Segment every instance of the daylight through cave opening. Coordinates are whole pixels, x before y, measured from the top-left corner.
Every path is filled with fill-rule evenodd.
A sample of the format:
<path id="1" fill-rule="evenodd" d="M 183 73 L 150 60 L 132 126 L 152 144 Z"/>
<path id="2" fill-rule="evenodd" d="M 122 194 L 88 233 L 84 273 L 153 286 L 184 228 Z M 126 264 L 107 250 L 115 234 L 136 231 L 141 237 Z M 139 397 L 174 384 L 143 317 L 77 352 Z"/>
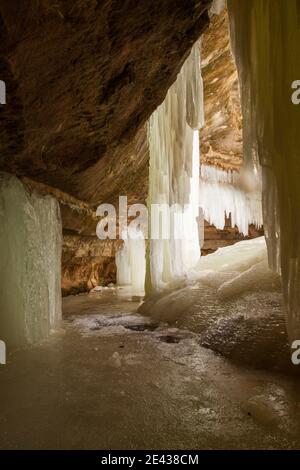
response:
<path id="1" fill-rule="evenodd" d="M 199 260 L 204 239 L 204 219 L 218 230 L 223 230 L 226 218 L 231 221 L 231 226 L 236 227 L 241 236 L 249 236 L 249 224 L 258 228 L 262 226 L 261 195 L 261 183 L 260 168 L 247 165 L 237 169 L 230 169 L 210 164 L 200 162 L 200 143 L 204 119 L 203 80 L 201 74 L 201 40 L 195 43 L 176 80 L 169 90 L 163 102 L 153 113 L 148 123 L 149 171 L 149 184 L 148 207 L 150 215 L 149 239 L 145 245 L 145 252 L 147 259 L 146 294 L 183 285 L 195 269 Z M 126 241 L 116 257 L 119 284 L 131 284 L 130 275 L 132 264 L 128 255 L 128 241 Z M 211 11 L 211 16 L 219 15 L 224 7 L 224 2 L 214 2 Z M 139 245 L 132 240 L 131 247 L 132 254 L 136 243 L 136 254 L 142 260 Z M 159 204 L 163 208 L 161 217 L 151 217 Z M 144 278 L 144 262 L 138 276 Z M 166 238 L 163 234 L 166 224 L 169 228 Z M 215 114 L 220 120 L 220 110 L 216 109 Z M 159 237 L 152 237 L 153 232 L 159 233 Z"/>

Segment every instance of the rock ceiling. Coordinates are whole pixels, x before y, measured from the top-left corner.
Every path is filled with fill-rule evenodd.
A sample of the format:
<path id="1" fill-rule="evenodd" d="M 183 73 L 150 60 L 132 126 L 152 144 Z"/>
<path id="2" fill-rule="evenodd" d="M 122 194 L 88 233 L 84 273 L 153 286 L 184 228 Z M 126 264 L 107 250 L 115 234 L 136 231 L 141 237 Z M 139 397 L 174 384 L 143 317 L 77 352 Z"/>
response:
<path id="1" fill-rule="evenodd" d="M 1 0 L 0 9 L 0 77 L 7 84 L 7 105 L 1 107 L 0 124 L 0 169 L 41 182 L 63 191 L 76 198 L 95 205 L 106 197 L 115 198 L 115 190 L 135 183 L 139 172 L 145 174 L 145 160 L 141 146 L 141 135 L 144 123 L 163 99 L 168 89 L 173 82 L 194 41 L 200 36 L 209 23 L 207 9 L 212 3 L 208 0 L 169 0 L 165 2 L 144 0 L 108 0 L 40 1 L 16 2 Z M 142 157 L 138 163 L 134 156 L 140 152 Z M 139 182 L 132 197 L 138 197 Z"/>

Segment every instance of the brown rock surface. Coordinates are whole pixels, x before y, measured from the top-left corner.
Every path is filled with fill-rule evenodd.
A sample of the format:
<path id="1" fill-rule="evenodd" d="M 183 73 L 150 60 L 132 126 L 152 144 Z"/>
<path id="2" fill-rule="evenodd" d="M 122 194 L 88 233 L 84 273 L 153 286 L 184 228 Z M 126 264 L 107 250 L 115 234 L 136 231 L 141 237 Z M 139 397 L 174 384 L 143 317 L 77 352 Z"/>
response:
<path id="1" fill-rule="evenodd" d="M 239 232 L 237 227 L 232 227 L 230 217 L 225 219 L 224 227 L 222 230 L 218 229 L 214 226 L 205 221 L 204 230 L 204 243 L 201 249 L 201 254 L 204 255 L 210 254 L 219 248 L 231 245 L 241 240 L 246 239 L 258 237 L 263 235 L 263 228 L 258 228 L 253 225 L 249 225 L 249 236 L 245 236 Z"/>
<path id="2" fill-rule="evenodd" d="M 163 99 L 193 44 L 209 23 L 207 11 L 211 0 L 169 0 L 165 2 L 144 0 L 68 0 L 37 0 L 22 1 L 0 0 L 0 79 L 6 82 L 8 104 L 0 107 L 0 169 L 21 176 L 27 186 L 44 194 L 50 193 L 59 200 L 64 230 L 64 240 L 62 262 L 63 292 L 75 292 L 115 280 L 114 252 L 119 242 L 101 242 L 95 236 L 96 223 L 95 208 L 102 202 L 115 203 L 119 194 L 128 195 L 128 203 L 145 201 L 148 185 L 148 154 L 146 144 L 146 120 Z"/>
<path id="3" fill-rule="evenodd" d="M 52 194 L 60 203 L 64 232 L 62 267 L 64 292 L 75 292 L 115 280 L 114 253 L 120 242 L 99 241 L 95 236 L 96 223 L 95 209 L 100 202 L 116 203 L 119 195 L 127 195 L 129 204 L 145 201 L 148 190 L 148 170 L 149 158 L 146 140 L 146 120 L 162 100 L 177 74 L 192 45 L 209 24 L 207 10 L 211 0 L 169 0 L 164 2 L 144 0 L 68 1 L 58 0 L 20 1 L 0 0 L 0 79 L 5 80 L 7 88 L 7 105 L 0 107 L 0 169 L 20 175 L 27 186 L 44 194 Z M 206 125 L 201 134 L 202 162 L 233 168 L 239 167 L 242 159 L 241 120 L 236 69 L 230 53 L 227 14 L 212 17 L 210 27 L 203 36 L 203 76 L 204 82 Z M 225 227 L 223 232 L 206 225 L 204 253 L 241 239 L 236 230 Z"/>
<path id="4" fill-rule="evenodd" d="M 206 123 L 201 132 L 201 163 L 219 166 L 225 169 L 238 169 L 241 165 L 243 160 L 242 151 L 242 121 L 237 71 L 231 52 L 227 10 L 220 15 L 212 17 L 209 27 L 202 37 L 202 71 L 204 86 L 205 118 Z"/>
<path id="5" fill-rule="evenodd" d="M 62 289 L 63 295 L 74 294 L 88 290 L 98 285 L 105 286 L 111 282 L 116 283 L 116 277 L 115 252 L 120 245 L 120 241 L 110 240 L 99 240 L 94 237 L 82 237 L 65 234 L 63 240 L 62 273 Z"/>
<path id="6" fill-rule="evenodd" d="M 144 0 L 69 1 L 61 0 L 19 1 L 1 0 L 0 9 L 1 36 L 0 47 L 0 76 L 7 84 L 7 105 L 1 108 L 0 125 L 0 169 L 20 175 L 25 175 L 63 190 L 79 199 L 98 204 L 108 190 L 100 183 L 110 169 L 112 173 L 115 159 L 123 160 L 127 154 L 128 159 L 121 166 L 126 169 L 126 178 L 130 179 L 135 170 L 128 147 L 143 124 L 162 100 L 177 74 L 192 45 L 208 24 L 207 8 L 211 0 L 169 0 L 164 2 Z"/>

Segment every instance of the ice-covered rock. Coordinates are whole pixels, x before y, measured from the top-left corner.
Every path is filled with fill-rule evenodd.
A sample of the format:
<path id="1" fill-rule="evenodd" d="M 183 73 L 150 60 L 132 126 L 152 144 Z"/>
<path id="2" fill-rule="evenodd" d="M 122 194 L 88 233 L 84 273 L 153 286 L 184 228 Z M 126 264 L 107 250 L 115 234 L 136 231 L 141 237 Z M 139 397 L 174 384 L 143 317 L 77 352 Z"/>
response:
<path id="1" fill-rule="evenodd" d="M 149 297 L 139 309 L 139 313 L 150 315 L 161 321 L 175 321 L 195 303 L 206 302 L 203 298 L 203 288 L 200 287 L 208 285 L 218 291 L 218 296 L 220 301 L 256 289 L 274 290 L 280 288 L 280 281 L 279 276 L 268 268 L 267 259 L 267 251 L 264 237 L 260 237 L 255 239 L 242 241 L 230 246 L 219 248 L 216 252 L 201 258 L 196 267 L 185 281 L 186 286 L 167 293 L 163 295 L 154 295 Z"/>
<path id="2" fill-rule="evenodd" d="M 221 285 L 218 290 L 218 298 L 222 300 L 229 299 L 235 296 L 240 295 L 244 292 L 266 290 L 270 291 L 275 289 L 277 291 L 280 287 L 280 275 L 269 268 L 267 257 L 265 259 L 255 264 L 245 271 L 244 271 Z"/>
<path id="3" fill-rule="evenodd" d="M 250 0 L 245 1 L 235 0 L 227 0 L 229 14 L 232 45 L 239 75 L 243 116 L 243 151 L 247 166 L 257 168 L 262 165 L 264 226 L 268 247 L 270 266 L 274 269 L 281 270 L 283 291 L 287 315 L 287 323 L 290 340 L 298 339 L 300 335 L 300 245 L 299 241 L 300 225 L 300 193 L 299 184 L 300 164 L 299 153 L 300 143 L 299 120 L 299 105 L 293 103 L 293 95 L 296 91 L 293 87 L 294 81 L 300 78 L 300 56 L 295 45 L 300 43 L 299 14 L 299 2 L 295 0 L 262 1 Z"/>
<path id="4" fill-rule="evenodd" d="M 244 271 L 267 257 L 267 251 L 265 239 L 264 237 L 259 237 L 254 239 L 242 241 L 229 246 L 220 248 L 215 252 L 204 257 L 199 260 L 193 273 L 197 279 L 197 277 L 201 278 L 209 272 L 240 272 Z"/>
<path id="5" fill-rule="evenodd" d="M 61 316 L 61 265 L 62 231 L 59 205 L 55 199 L 49 196 L 43 197 L 35 193 L 30 193 L 16 177 L 1 172 L 0 177 L 0 320 L 0 338 L 10 345 L 18 346 L 39 341 L 47 337 L 51 329 L 55 328 Z"/>

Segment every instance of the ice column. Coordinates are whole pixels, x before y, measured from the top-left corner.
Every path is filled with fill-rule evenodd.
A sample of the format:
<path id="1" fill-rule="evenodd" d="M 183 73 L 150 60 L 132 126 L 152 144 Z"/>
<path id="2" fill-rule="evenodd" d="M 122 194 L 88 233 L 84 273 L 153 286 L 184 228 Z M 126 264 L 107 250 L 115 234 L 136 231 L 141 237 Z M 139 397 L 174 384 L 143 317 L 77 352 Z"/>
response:
<path id="1" fill-rule="evenodd" d="M 252 182 L 253 188 L 248 191 L 244 190 L 243 185 L 243 174 L 239 174 L 237 171 L 223 170 L 216 167 L 205 165 L 201 165 L 200 190 L 200 205 L 203 209 L 205 219 L 219 229 L 224 229 L 225 214 L 227 218 L 231 213 L 231 220 L 232 226 L 237 226 L 240 232 L 247 236 L 248 232 L 249 224 L 253 224 L 258 227 L 262 226 L 261 190 L 259 186 L 257 189 L 255 178 Z"/>
<path id="2" fill-rule="evenodd" d="M 200 44 L 198 41 L 193 47 L 175 82 L 169 90 L 164 101 L 150 117 L 148 137 L 149 139 L 150 169 L 148 206 L 151 213 L 151 234 L 159 232 L 161 236 L 156 239 L 151 239 L 150 246 L 150 268 L 152 289 L 160 290 L 175 283 L 184 277 L 187 271 L 198 261 L 200 254 L 197 219 L 198 213 L 199 189 L 199 142 L 198 129 L 204 124 L 203 107 L 203 85 L 201 76 L 200 57 Z M 154 217 L 154 205 L 161 205 L 164 209 L 163 217 Z M 170 235 L 162 236 L 166 225 L 170 227 Z M 184 211 L 183 205 L 190 205 Z"/>
<path id="3" fill-rule="evenodd" d="M 300 56 L 299 52 L 300 36 L 300 5 L 298 0 L 266 0 L 262 1 L 252 0 L 243 1 L 237 0 L 228 0 L 232 42 L 239 74 L 243 112 L 245 153 L 254 164 L 259 160 L 263 174 L 263 212 L 270 263 L 272 268 L 281 268 L 284 296 L 287 314 L 287 324 L 290 340 L 300 338 L 300 187 L 299 183 L 300 171 L 300 106 L 293 102 L 292 97 L 295 90 L 292 86 L 296 80 L 300 80 Z"/>
<path id="4" fill-rule="evenodd" d="M 0 318 L 0 338 L 10 345 L 17 346 L 34 343 L 47 337 L 51 329 L 55 328 L 61 316 L 61 264 L 62 232 L 59 205 L 53 197 L 43 197 L 35 193 L 31 194 L 16 177 L 0 172 Z"/>
<path id="5" fill-rule="evenodd" d="M 144 292 L 145 275 L 146 269 L 145 246 L 145 240 L 142 231 L 136 230 L 138 229 L 132 230 L 129 225 L 128 230 L 122 234 L 124 242 L 122 247 L 116 254 L 117 276 L 117 284 L 120 286 L 130 286 L 132 290 L 132 293 L 139 294 L 143 294 Z"/>

